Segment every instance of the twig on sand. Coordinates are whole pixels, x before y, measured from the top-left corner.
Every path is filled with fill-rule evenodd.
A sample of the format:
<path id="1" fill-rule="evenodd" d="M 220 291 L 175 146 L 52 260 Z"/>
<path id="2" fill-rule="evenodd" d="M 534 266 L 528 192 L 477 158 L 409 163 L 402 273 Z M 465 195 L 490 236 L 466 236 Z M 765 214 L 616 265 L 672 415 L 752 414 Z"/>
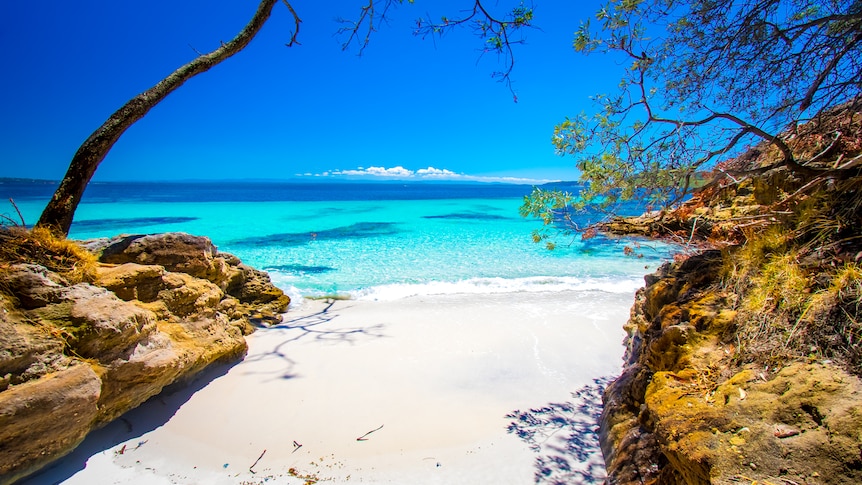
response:
<path id="1" fill-rule="evenodd" d="M 253 474 L 257 473 L 253 470 L 253 469 L 263 457 L 267 450 L 265 449 L 264 449 L 260 456 L 257 459 L 249 468 L 249 471 Z"/>
<path id="2" fill-rule="evenodd" d="M 371 434 L 383 428 L 383 425 L 381 425 L 381 426 L 375 429 L 368 432 L 356 439 L 356 441 L 365 441 L 367 440 L 366 437 Z"/>
<path id="3" fill-rule="evenodd" d="M 296 452 L 297 450 L 303 446 L 303 445 L 294 440 L 293 442 L 294 448 L 293 452 L 292 453 Z"/>

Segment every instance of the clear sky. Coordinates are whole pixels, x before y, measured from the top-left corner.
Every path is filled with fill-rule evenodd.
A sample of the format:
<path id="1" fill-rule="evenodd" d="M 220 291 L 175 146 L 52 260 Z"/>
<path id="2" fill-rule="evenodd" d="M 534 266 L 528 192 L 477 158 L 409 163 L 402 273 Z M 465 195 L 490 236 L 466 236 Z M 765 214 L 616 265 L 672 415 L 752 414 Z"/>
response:
<path id="1" fill-rule="evenodd" d="M 360 58 L 356 49 L 342 51 L 336 18 L 357 18 L 362 0 L 293 0 L 293 5 L 303 21 L 297 46 L 285 48 L 294 24 L 286 7 L 279 2 L 265 28 L 244 51 L 186 83 L 125 133 L 98 169 L 94 180 L 280 179 L 374 172 L 419 178 L 431 168 L 485 181 L 503 177 L 562 180 L 578 178 L 573 159 L 555 155 L 550 140 L 554 124 L 593 107 L 589 96 L 614 89 L 622 68 L 599 55 L 584 57 L 571 49 L 573 34 L 582 20 L 591 18 L 601 2 L 590 0 L 534 0 L 536 30 L 526 31 L 526 45 L 516 47 L 516 66 L 512 74 L 517 104 L 506 87 L 490 77 L 503 66 L 492 53 L 480 58 L 481 41 L 467 29 L 436 39 L 414 37 L 411 32 L 417 18 L 445 13 L 452 18 L 472 0 L 420 0 L 397 7 Z M 0 148 L 0 177 L 61 179 L 75 150 L 113 111 L 181 65 L 234 36 L 250 18 L 259 3 L 255 0 L 150 0 L 143 2 L 108 0 L 47 1 L 7 0 L 0 3 Z M 500 12 L 518 2 L 486 0 Z"/>

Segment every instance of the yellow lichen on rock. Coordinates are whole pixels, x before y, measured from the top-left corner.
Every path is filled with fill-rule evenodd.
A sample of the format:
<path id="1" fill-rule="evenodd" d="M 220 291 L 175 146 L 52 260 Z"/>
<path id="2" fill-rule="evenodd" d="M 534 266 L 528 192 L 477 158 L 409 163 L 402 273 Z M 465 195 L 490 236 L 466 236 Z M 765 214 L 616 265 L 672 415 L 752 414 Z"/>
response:
<path id="1" fill-rule="evenodd" d="M 768 482 L 782 478 L 797 483 L 854 483 L 862 481 L 862 380 L 828 361 L 798 361 L 774 368 L 765 367 L 757 360 L 746 362 L 737 345 L 735 331 L 750 314 L 731 309 L 737 299 L 718 276 L 724 258 L 706 252 L 681 263 L 668 266 L 646 280 L 654 282 L 639 292 L 629 324 L 627 367 L 621 378 L 607 388 L 602 425 L 602 446 L 613 483 L 730 484 L 746 479 Z"/>
<path id="2" fill-rule="evenodd" d="M 33 238 L 13 231 L 17 249 L 0 254 L 0 445 L 0 483 L 5 484 L 33 472 L 72 450 L 90 430 L 114 419 L 179 381 L 188 380 L 213 363 L 233 361 L 243 356 L 248 348 L 243 336 L 257 325 L 278 323 L 290 299 L 271 284 L 267 275 L 242 265 L 235 256 L 220 255 L 208 239 L 182 234 L 136 236 L 101 242 L 113 262 L 97 265 L 92 254 L 79 264 L 90 268 L 84 272 L 73 257 L 83 249 L 69 250 L 73 242 L 56 243 L 66 257 L 45 259 L 62 263 L 51 268 L 23 261 L 21 257 L 44 252 L 25 247 Z M 12 237 L 0 230 L 0 237 Z M 131 246 L 131 255 L 124 253 Z"/>

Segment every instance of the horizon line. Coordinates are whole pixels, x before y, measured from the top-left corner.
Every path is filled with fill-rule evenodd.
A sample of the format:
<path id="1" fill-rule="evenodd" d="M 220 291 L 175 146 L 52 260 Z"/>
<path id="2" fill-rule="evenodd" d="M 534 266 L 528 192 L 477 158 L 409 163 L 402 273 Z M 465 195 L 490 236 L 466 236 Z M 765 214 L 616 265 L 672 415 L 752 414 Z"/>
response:
<path id="1" fill-rule="evenodd" d="M 580 184 L 576 181 L 519 178 L 515 177 L 480 177 L 466 176 L 462 178 L 437 178 L 407 177 L 401 178 L 382 176 L 341 176 L 324 176 L 273 178 L 262 178 L 252 177 L 246 178 L 200 179 L 189 178 L 179 179 L 134 179 L 92 180 L 87 184 L 140 183 L 244 183 L 361 183 L 396 184 L 400 183 L 429 184 L 526 185 L 544 185 L 556 183 L 565 184 Z M 0 184 L 8 182 L 23 182 L 53 184 L 59 184 L 61 180 L 24 177 L 0 177 Z"/>

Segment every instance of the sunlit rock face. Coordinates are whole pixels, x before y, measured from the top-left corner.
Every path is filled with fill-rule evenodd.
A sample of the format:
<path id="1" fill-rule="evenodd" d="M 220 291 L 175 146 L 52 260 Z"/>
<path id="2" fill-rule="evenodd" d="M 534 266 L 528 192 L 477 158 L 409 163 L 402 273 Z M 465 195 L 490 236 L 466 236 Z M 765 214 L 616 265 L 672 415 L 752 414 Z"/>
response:
<path id="1" fill-rule="evenodd" d="M 0 483 L 9 483 L 31 473 L 71 451 L 91 431 L 146 401 L 168 385 L 190 378 L 211 364 L 240 359 L 248 349 L 243 336 L 254 330 L 254 326 L 277 323 L 290 301 L 263 273 L 246 266 L 230 254 L 220 254 L 207 238 L 176 233 L 150 236 L 133 236 L 91 243 L 89 247 L 101 255 L 95 281 L 70 284 L 60 275 L 35 264 L 14 264 L 0 270 Z"/>
<path id="2" fill-rule="evenodd" d="M 646 277 L 646 286 L 638 292 L 626 329 L 628 333 L 624 372 L 605 391 L 600 436 L 610 484 L 660 483 L 667 484 L 806 483 L 829 484 L 862 483 L 862 381 L 829 362 L 810 359 L 773 369 L 735 362 L 734 333 L 738 316 L 733 309 L 734 293 L 717 282 L 723 255 L 713 250 L 661 268 L 657 273 Z"/>

